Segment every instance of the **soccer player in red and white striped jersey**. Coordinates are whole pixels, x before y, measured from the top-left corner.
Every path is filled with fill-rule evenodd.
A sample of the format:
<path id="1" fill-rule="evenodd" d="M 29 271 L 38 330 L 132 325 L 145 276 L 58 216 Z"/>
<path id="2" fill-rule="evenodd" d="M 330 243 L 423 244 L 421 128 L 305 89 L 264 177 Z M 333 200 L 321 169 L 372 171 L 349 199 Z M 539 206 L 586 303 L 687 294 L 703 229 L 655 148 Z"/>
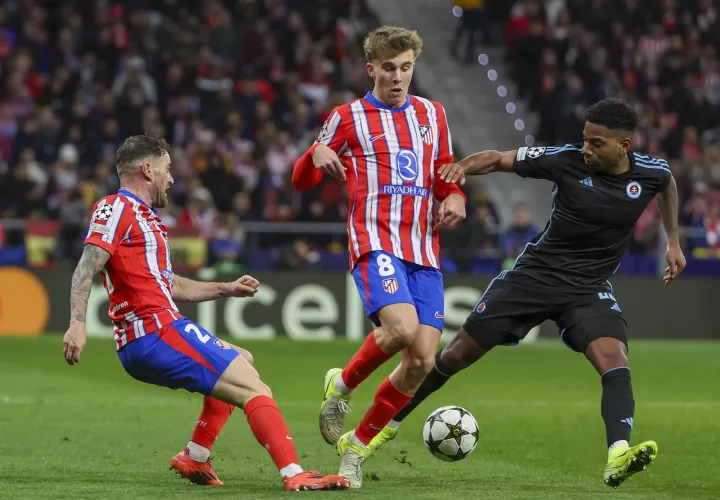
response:
<path id="1" fill-rule="evenodd" d="M 375 81 L 374 90 L 359 99 L 335 108 L 324 125 L 316 143 L 294 164 L 293 181 L 298 190 L 309 189 L 317 185 L 325 174 L 347 181 L 349 195 L 348 244 L 350 267 L 367 314 L 377 326 L 344 369 L 331 369 L 325 376 L 325 394 L 320 417 L 320 430 L 325 441 L 336 446 L 342 457 L 340 472 L 355 487 L 361 487 L 363 458 L 369 454 L 372 439 L 410 399 L 434 363 L 434 355 L 443 327 L 444 305 L 442 276 L 439 271 L 438 227 L 451 227 L 465 217 L 465 198 L 458 186 L 444 182 L 436 173 L 441 166 L 453 162 L 451 139 L 445 111 L 439 103 L 408 94 L 416 59 L 422 49 L 422 41 L 416 32 L 396 27 L 384 26 L 369 33 L 364 42 L 368 73 Z M 380 386 L 371 407 L 354 431 L 341 435 L 351 392 L 378 367 L 400 351 L 404 353 L 400 365 Z M 434 203 L 441 203 L 436 214 Z"/>
<path id="2" fill-rule="evenodd" d="M 99 271 L 110 299 L 109 315 L 114 325 L 114 335 L 121 363 L 129 374 L 142 382 L 200 393 L 205 396 L 202 411 L 191 440 L 186 447 L 171 460 L 170 467 L 196 484 L 222 485 L 209 460 L 212 445 L 236 406 L 243 408 L 252 431 L 260 444 L 268 451 L 279 470 L 286 490 L 348 488 L 348 482 L 339 476 L 326 476 L 302 469 L 289 431 L 268 387 L 263 383 L 253 366 L 251 354 L 218 338 L 180 314 L 175 302 L 199 302 L 228 297 L 254 297 L 260 282 L 247 275 L 231 283 L 199 282 L 177 276 L 172 269 L 166 227 L 155 210 L 168 205 L 167 191 L 173 182 L 170 167 L 169 147 L 164 141 L 146 136 L 135 136 L 127 139 L 117 151 L 117 167 L 122 189 L 115 195 L 107 196 L 96 203 L 85 242 L 84 252 L 73 275 L 71 294 L 71 324 L 64 338 L 64 357 L 71 366 L 78 363 L 86 342 L 85 317 L 93 278 Z"/>

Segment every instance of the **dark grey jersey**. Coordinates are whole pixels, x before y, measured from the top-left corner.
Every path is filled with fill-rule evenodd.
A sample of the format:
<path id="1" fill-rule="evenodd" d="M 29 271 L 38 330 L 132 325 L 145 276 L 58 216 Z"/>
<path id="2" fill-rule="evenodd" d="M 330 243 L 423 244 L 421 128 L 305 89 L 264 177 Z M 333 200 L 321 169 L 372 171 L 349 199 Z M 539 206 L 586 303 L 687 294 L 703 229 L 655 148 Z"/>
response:
<path id="1" fill-rule="evenodd" d="M 573 289 L 578 287 L 602 290 L 609 288 L 608 280 L 618 268 L 637 221 L 655 195 L 667 188 L 672 174 L 665 160 L 629 151 L 630 171 L 619 175 L 598 173 L 585 164 L 581 146 L 568 145 L 561 147 L 524 147 L 518 150 L 513 167 L 519 176 L 550 180 L 554 183 L 552 212 L 545 229 L 530 242 L 518 258 L 513 269 L 549 285 Z"/>

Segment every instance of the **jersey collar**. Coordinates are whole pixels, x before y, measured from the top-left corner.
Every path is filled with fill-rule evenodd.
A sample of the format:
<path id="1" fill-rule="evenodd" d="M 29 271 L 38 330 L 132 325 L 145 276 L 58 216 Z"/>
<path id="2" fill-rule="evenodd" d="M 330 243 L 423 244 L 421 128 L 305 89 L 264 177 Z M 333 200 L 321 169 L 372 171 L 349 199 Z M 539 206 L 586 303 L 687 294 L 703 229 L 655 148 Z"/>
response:
<path id="1" fill-rule="evenodd" d="M 381 109 L 389 110 L 393 112 L 403 112 L 409 107 L 411 103 L 410 96 L 406 96 L 406 101 L 404 105 L 400 107 L 391 107 L 382 102 L 375 97 L 369 90 L 364 97 L 364 99 L 374 106 Z"/>
<path id="2" fill-rule="evenodd" d="M 118 194 L 134 199 L 142 205 L 146 206 L 149 209 L 154 213 L 157 214 L 157 210 L 149 206 L 148 204 L 133 193 L 125 189 L 119 189 Z"/>
<path id="3" fill-rule="evenodd" d="M 629 169 L 628 173 L 633 173 L 635 169 L 635 155 L 633 150 L 632 149 L 628 149 Z"/>

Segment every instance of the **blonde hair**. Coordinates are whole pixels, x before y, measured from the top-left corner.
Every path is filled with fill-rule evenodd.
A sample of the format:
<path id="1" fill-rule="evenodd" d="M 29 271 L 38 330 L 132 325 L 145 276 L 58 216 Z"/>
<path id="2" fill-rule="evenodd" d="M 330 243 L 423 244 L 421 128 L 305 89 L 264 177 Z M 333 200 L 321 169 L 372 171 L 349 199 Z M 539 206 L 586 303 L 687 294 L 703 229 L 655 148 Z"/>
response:
<path id="1" fill-rule="evenodd" d="M 389 59 L 409 50 L 413 51 L 416 58 L 421 52 L 423 43 L 417 31 L 394 26 L 381 26 L 368 33 L 363 42 L 363 48 L 368 61 L 383 59 Z"/>

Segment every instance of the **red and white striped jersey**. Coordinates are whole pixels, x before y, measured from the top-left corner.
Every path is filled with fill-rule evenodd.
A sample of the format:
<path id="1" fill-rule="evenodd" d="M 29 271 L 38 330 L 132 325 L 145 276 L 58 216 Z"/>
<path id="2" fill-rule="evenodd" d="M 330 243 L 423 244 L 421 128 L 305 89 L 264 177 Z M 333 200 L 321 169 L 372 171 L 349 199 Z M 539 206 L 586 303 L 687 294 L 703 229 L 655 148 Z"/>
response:
<path id="1" fill-rule="evenodd" d="M 108 314 L 114 325 L 114 337 L 118 349 L 135 339 L 154 332 L 181 317 L 172 296 L 173 276 L 166 226 L 153 209 L 129 191 L 121 190 L 117 194 L 104 197 L 95 204 L 85 244 L 93 244 L 108 251 L 111 255 L 101 273 L 110 301 Z"/>
<path id="2" fill-rule="evenodd" d="M 348 226 L 350 265 L 353 269 L 360 256 L 373 250 L 383 250 L 401 259 L 430 267 L 439 268 L 439 243 L 437 231 L 433 230 L 434 207 L 433 198 L 442 200 L 449 194 L 462 192 L 454 185 L 449 185 L 436 176 L 437 168 L 453 161 L 451 138 L 444 108 L 439 103 L 415 96 L 408 96 L 405 106 L 394 108 L 386 106 L 369 93 L 362 98 L 335 108 L 324 125 L 317 140 L 337 152 L 346 167 L 349 202 Z"/>

